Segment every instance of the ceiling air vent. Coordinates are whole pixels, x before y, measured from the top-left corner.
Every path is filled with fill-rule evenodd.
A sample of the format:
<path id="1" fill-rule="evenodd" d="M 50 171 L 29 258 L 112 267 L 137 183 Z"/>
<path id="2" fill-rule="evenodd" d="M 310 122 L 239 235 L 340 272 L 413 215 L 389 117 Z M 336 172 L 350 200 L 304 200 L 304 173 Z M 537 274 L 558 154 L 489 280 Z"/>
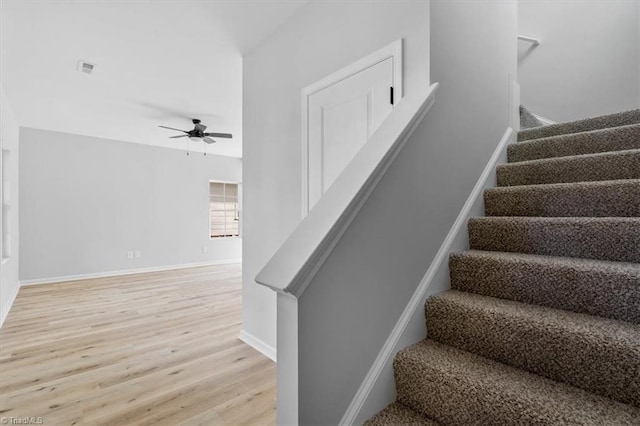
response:
<path id="1" fill-rule="evenodd" d="M 80 60 L 78 63 L 78 71 L 79 71 L 86 74 L 90 74 L 94 73 L 96 66 L 97 65 L 84 61 Z"/>

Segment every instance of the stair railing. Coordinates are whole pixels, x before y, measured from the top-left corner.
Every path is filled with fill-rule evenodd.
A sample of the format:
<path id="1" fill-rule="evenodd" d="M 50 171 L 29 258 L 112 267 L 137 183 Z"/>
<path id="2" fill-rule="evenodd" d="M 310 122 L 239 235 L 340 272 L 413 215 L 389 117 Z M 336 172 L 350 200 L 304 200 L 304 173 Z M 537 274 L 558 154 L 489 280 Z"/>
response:
<path id="1" fill-rule="evenodd" d="M 390 115 L 377 130 L 289 237 L 257 275 L 255 281 L 278 292 L 300 297 L 365 202 L 413 132 L 434 103 L 438 82 L 429 87 L 426 93 L 405 96 Z"/>
<path id="2" fill-rule="evenodd" d="M 300 337 L 300 327 L 304 328 L 307 312 L 299 303 L 304 292 L 308 288 L 354 220 L 365 203 L 434 103 L 438 84 L 434 83 L 425 93 L 407 95 L 395 106 L 393 111 L 370 138 L 284 243 L 262 269 L 255 279 L 258 283 L 277 291 L 277 424 L 299 424 L 301 418 L 309 415 L 308 393 L 300 389 L 306 382 L 300 375 L 299 362 L 309 362 L 309 358 L 302 355 L 304 349 Z M 315 307 L 330 309 L 337 302 L 343 300 L 344 293 L 328 291 L 324 288 L 318 288 L 324 302 L 314 301 Z"/>
<path id="3" fill-rule="evenodd" d="M 533 46 L 537 46 L 540 45 L 540 40 L 537 38 L 529 36 L 523 35 L 519 35 L 517 36 L 518 40 L 529 42 L 533 44 Z"/>

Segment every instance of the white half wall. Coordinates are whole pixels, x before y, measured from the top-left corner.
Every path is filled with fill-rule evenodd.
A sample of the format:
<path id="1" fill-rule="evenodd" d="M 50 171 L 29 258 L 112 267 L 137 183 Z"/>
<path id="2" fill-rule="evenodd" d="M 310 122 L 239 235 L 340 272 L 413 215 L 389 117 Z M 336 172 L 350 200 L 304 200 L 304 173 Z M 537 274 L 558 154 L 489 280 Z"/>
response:
<path id="1" fill-rule="evenodd" d="M 519 42 L 519 81 L 521 86 L 522 102 L 533 113 L 556 122 L 566 121 L 640 108 L 640 1 L 615 1 L 569 0 L 543 1 L 519 0 L 519 33 L 541 39 L 541 44 L 533 49 L 528 42 Z"/>
<path id="2" fill-rule="evenodd" d="M 403 1 L 311 2 L 302 8 L 273 35 L 244 59 L 243 118 L 243 132 L 245 223 L 243 263 L 243 326 L 246 332 L 275 347 L 276 343 L 276 297 L 274 292 L 256 284 L 254 278 L 277 249 L 301 221 L 301 89 L 358 60 L 400 38 L 404 38 L 404 93 L 427 89 L 429 82 L 429 3 L 421 0 Z"/>
<path id="3" fill-rule="evenodd" d="M 299 423 L 306 425 L 338 424 L 429 267 L 433 262 L 478 179 L 506 131 L 512 111 L 510 105 L 510 75 L 515 77 L 517 70 L 517 4 L 514 0 L 493 2 L 432 0 L 430 12 L 431 38 L 431 79 L 440 85 L 432 108 L 406 144 L 298 301 L 298 349 Z M 358 424 L 395 399 L 395 386 L 392 374 L 378 378 L 368 400 L 363 394 L 362 408 L 353 424 Z M 412 343 L 425 337 L 424 315 L 410 330 L 412 338 L 403 338 L 403 342 Z M 439 292 L 450 287 L 444 273 L 444 279 L 435 286 Z M 280 359 L 278 369 L 285 368 Z"/>
<path id="4" fill-rule="evenodd" d="M 0 191 L 8 191 L 10 198 L 10 210 L 6 212 L 0 205 L 0 223 L 8 223 L 10 227 L 10 239 L 11 253 L 9 258 L 0 262 L 0 326 L 2 325 L 11 307 L 19 289 L 19 183 L 19 174 L 18 170 L 19 154 L 19 125 L 15 116 L 9 100 L 5 93 L 4 88 L 0 86 L 0 149 L 9 151 L 8 160 L 6 160 L 7 170 L 0 174 Z M 3 244 L 4 232 L 0 232 L 0 248 Z M 2 178 L 4 174 L 7 178 L 8 186 Z M 3 217 L 8 214 L 8 218 Z"/>
<path id="5" fill-rule="evenodd" d="M 107 274 L 111 272 L 238 259 L 241 255 L 241 238 L 209 239 L 209 180 L 241 182 L 242 164 L 241 159 L 192 153 L 188 157 L 184 151 L 29 128 L 20 128 L 20 215 L 21 235 L 20 280 L 25 281 L 51 279 L 68 276 Z M 128 259 L 127 251 L 140 251 L 140 258 Z"/>

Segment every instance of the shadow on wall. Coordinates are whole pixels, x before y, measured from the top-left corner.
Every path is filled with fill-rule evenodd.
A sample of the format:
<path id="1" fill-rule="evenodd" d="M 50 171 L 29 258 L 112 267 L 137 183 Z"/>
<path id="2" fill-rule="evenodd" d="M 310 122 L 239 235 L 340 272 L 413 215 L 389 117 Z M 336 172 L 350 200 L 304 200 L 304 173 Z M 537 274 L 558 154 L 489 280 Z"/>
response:
<path id="1" fill-rule="evenodd" d="M 522 66 L 521 65 L 531 54 L 531 53 L 539 46 L 525 41 L 520 41 L 520 44 L 518 48 L 518 66 Z M 526 43 L 528 46 L 526 49 L 524 46 Z"/>

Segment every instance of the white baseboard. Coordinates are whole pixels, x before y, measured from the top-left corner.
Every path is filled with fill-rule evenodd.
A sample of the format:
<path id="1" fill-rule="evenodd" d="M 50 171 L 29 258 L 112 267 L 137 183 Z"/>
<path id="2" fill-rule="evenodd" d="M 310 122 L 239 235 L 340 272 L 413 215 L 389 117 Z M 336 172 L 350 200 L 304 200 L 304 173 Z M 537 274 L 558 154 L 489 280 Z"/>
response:
<path id="1" fill-rule="evenodd" d="M 247 332 L 243 329 L 240 334 L 239 339 L 255 349 L 275 362 L 277 362 L 276 352 L 275 348 L 267 344 L 260 339 Z"/>
<path id="2" fill-rule="evenodd" d="M 6 303 L 5 306 L 2 306 L 2 310 L 0 316 L 0 328 L 2 327 L 15 300 L 20 288 L 20 283 L 18 283 Z"/>
<path id="3" fill-rule="evenodd" d="M 512 128 L 508 127 L 472 190 L 455 221 L 425 274 L 379 353 L 338 425 L 353 425 L 357 420 L 362 409 L 377 383 L 385 367 L 392 363 L 396 348 L 401 338 L 406 331 L 410 321 L 418 311 L 423 312 L 425 300 L 429 294 L 429 288 L 440 269 L 445 266 L 453 244 L 461 232 L 466 232 L 466 224 L 474 207 L 478 205 L 482 200 L 484 189 L 494 184 L 489 179 L 495 176 L 495 169 L 498 161 L 503 156 L 507 145 L 515 141 L 516 133 Z"/>
<path id="4" fill-rule="evenodd" d="M 183 264 L 152 267 L 131 269 L 125 270 L 73 275 L 53 277 L 37 279 L 25 280 L 21 281 L 19 285 L 33 285 L 57 283 L 63 282 L 119 276 L 153 272 L 158 272 L 170 270 L 206 266 L 212 266 L 225 264 L 238 263 L 242 262 L 240 258 L 229 259 Z"/>
<path id="5" fill-rule="evenodd" d="M 537 119 L 546 126 L 546 125 L 550 125 L 555 124 L 557 123 L 553 121 L 540 116 L 539 115 L 533 114 L 536 119 Z"/>

